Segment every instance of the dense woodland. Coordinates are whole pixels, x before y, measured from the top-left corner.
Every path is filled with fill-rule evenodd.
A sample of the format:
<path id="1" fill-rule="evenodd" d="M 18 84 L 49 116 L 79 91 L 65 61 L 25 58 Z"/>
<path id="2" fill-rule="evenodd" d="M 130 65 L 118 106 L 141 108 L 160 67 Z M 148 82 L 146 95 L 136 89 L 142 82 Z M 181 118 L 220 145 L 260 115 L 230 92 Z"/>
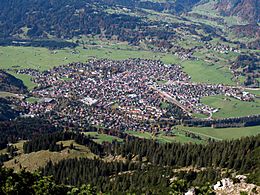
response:
<path id="1" fill-rule="evenodd" d="M 174 3 L 144 2 L 136 0 L 127 1 L 123 0 L 101 1 L 86 0 L 82 1 L 71 0 L 51 1 L 40 0 L 34 1 L 22 0 L 4 0 L 0 6 L 0 38 L 20 37 L 18 36 L 25 33 L 28 38 L 35 39 L 48 39 L 49 37 L 62 38 L 66 39 L 81 35 L 99 35 L 108 39 L 116 39 L 120 41 L 127 41 L 131 44 L 138 45 L 140 40 L 145 40 L 150 39 L 151 44 L 168 49 L 172 47 L 172 39 L 179 38 L 173 29 L 180 27 L 193 34 L 199 35 L 195 29 L 200 29 L 213 37 L 220 37 L 217 33 L 219 30 L 203 24 L 197 25 L 188 25 L 184 23 L 169 23 L 150 21 L 144 18 L 125 14 L 110 14 L 105 10 L 114 6 L 116 9 L 125 6 L 132 10 L 143 8 L 160 11 L 165 10 L 176 10 L 189 10 L 191 6 L 195 4 L 199 0 L 184 1 L 178 0 Z M 38 45 L 40 43 L 30 43 Z"/>
<path id="2" fill-rule="evenodd" d="M 258 87 L 260 86 L 260 82 L 257 80 L 260 76 L 260 55 L 258 54 L 252 54 L 244 55 L 246 54 L 240 54 L 232 65 L 231 68 L 235 73 L 235 76 L 244 76 L 246 77 L 244 83 L 244 85 L 252 87 Z"/>
<path id="3" fill-rule="evenodd" d="M 235 127 L 243 127 L 260 125 L 260 115 L 251 115 L 253 116 L 237 117 L 232 118 L 216 119 L 212 120 L 198 119 L 193 119 L 183 120 L 182 123 L 183 125 L 188 126 L 210 127 L 218 128 Z"/>
<path id="4" fill-rule="evenodd" d="M 25 153 L 29 153 L 38 151 L 42 150 L 59 151 L 63 150 L 64 148 L 62 144 L 56 144 L 58 141 L 75 140 L 76 143 L 87 146 L 92 152 L 98 155 L 103 155 L 103 151 L 102 146 L 96 143 L 89 138 L 83 135 L 83 134 L 68 132 L 56 132 L 56 133 L 40 135 L 38 135 L 29 141 L 24 144 L 23 148 Z"/>
<path id="5" fill-rule="evenodd" d="M 93 194 L 97 194 L 95 187 L 91 187 L 90 185 L 83 185 L 79 187 L 60 185 L 56 184 L 51 176 L 50 177 L 42 176 L 41 174 L 37 173 L 32 173 L 24 171 L 22 171 L 18 173 L 15 172 L 11 169 L 5 169 L 0 167 L 0 194 L 11 194 L 22 195 L 26 194 L 28 195 L 43 194 L 62 195 L 66 194 L 70 195 L 83 194 L 91 195 Z"/>
<path id="6" fill-rule="evenodd" d="M 61 129 L 57 127 L 55 127 L 51 124 L 48 121 L 36 118 L 20 118 L 15 120 L 9 121 L 4 121 L 0 122 L 0 149 L 6 148 L 7 145 L 10 141 L 10 143 L 14 143 L 20 140 L 25 140 L 30 139 L 35 136 L 53 132 L 57 131 L 61 131 Z"/>
<path id="7" fill-rule="evenodd" d="M 184 192 L 188 190 L 191 186 L 198 186 L 196 190 L 205 190 L 211 192 L 210 184 L 213 184 L 221 178 L 226 177 L 231 177 L 231 173 L 236 171 L 242 174 L 249 174 L 248 181 L 259 184 L 259 156 L 260 136 L 243 138 L 238 140 L 215 142 L 212 141 L 205 145 L 201 144 L 190 144 L 170 143 L 164 144 L 151 140 L 142 139 L 130 136 L 123 133 L 120 134 L 124 141 L 122 142 L 117 142 L 98 144 L 93 141 L 91 137 L 87 137 L 80 133 L 64 132 L 59 127 L 54 127 L 46 121 L 34 118 L 34 119 L 26 118 L 13 121 L 2 122 L 0 127 L 2 148 L 5 148 L 8 142 L 13 142 L 23 139 L 28 139 L 23 148 L 25 153 L 28 153 L 42 150 L 59 151 L 65 149 L 61 141 L 70 140 L 74 140 L 78 144 L 86 146 L 99 157 L 95 159 L 80 158 L 76 159 L 67 159 L 60 161 L 56 164 L 50 162 L 44 167 L 40 169 L 43 175 L 52 176 L 54 180 L 48 177 L 36 176 L 42 179 L 46 179 L 53 184 L 50 186 L 56 186 L 53 192 L 59 194 L 61 190 L 69 191 L 75 185 L 79 191 L 82 184 L 91 184 L 99 192 L 110 192 L 117 193 L 121 192 L 163 194 L 175 191 Z M 0 169 L 1 174 L 17 174 L 12 181 L 0 179 L 0 185 L 8 185 L 3 182 L 12 182 L 11 186 L 15 183 L 17 178 L 24 182 L 29 182 L 28 180 L 20 178 L 24 174 L 30 175 L 30 172 L 14 173 L 9 170 Z M 0 160 L 2 163 L 16 155 L 16 147 L 8 146 L 8 155 L 1 155 Z M 207 167 L 199 171 L 172 171 L 176 169 L 189 166 L 200 168 Z M 123 161 L 107 161 L 101 160 L 111 156 L 119 156 Z M 31 186 L 35 185 L 32 178 L 29 192 L 36 189 Z M 72 144 L 68 149 L 71 150 L 75 149 Z M 177 180 L 170 180 L 176 176 Z M 0 190 L 7 190 L 7 186 Z M 62 189 L 58 186 L 63 186 Z"/>
<path id="8" fill-rule="evenodd" d="M 152 140 L 142 139 L 130 136 L 126 136 L 124 143 L 117 142 L 109 143 L 102 145 L 96 144 L 84 135 L 71 133 L 53 133 L 55 134 L 43 135 L 39 135 L 23 145 L 25 153 L 29 153 L 33 151 L 38 151 L 43 149 L 55 150 L 61 150 L 62 146 L 56 144 L 55 142 L 74 139 L 78 144 L 88 146 L 92 152 L 101 156 L 111 155 L 116 156 L 120 155 L 130 161 L 134 157 L 138 156 L 141 162 L 144 157 L 149 162 L 155 165 L 166 166 L 177 166 L 182 167 L 186 166 L 201 167 L 219 167 L 233 169 L 243 172 L 247 172 L 252 171 L 259 167 L 255 154 L 260 145 L 260 136 L 244 138 L 239 140 L 212 142 L 206 145 L 198 144 L 190 144 L 170 143 L 162 144 Z"/>
<path id="9" fill-rule="evenodd" d="M 2 70 L 0 70 L 0 91 L 5 91 L 15 93 L 25 93 L 27 92 L 27 88 L 26 87 L 21 80 L 18 79 L 12 75 Z"/>
<path id="10" fill-rule="evenodd" d="M 50 163 L 43 169 L 43 173 L 49 175 L 54 175 L 57 182 L 75 185 L 80 185 L 87 182 L 97 185 L 101 191 L 120 190 L 126 190 L 137 189 L 139 182 L 133 177 L 141 177 L 140 172 L 147 170 L 149 172 L 150 168 L 155 169 L 150 172 L 147 177 L 154 180 L 153 186 L 161 182 L 165 183 L 163 176 L 154 173 L 164 167 L 185 167 L 189 166 L 196 167 L 203 167 L 226 168 L 231 170 L 235 170 L 241 173 L 250 173 L 252 181 L 259 182 L 259 178 L 255 177 L 259 172 L 259 157 L 258 155 L 260 143 L 260 136 L 253 137 L 249 137 L 238 140 L 215 142 L 211 142 L 207 145 L 197 144 L 187 144 L 173 143 L 161 144 L 151 140 L 142 139 L 130 136 L 126 136 L 124 143 L 114 142 L 101 145 L 92 143 L 88 138 L 80 134 L 66 133 L 55 133 L 47 136 L 37 136 L 30 141 L 24 144 L 24 148 L 25 152 L 36 151 L 42 149 L 46 149 L 53 150 L 53 143 L 61 140 L 74 139 L 79 144 L 88 146 L 92 152 L 102 157 L 109 156 L 120 156 L 127 160 L 124 162 L 106 163 L 98 159 L 91 160 L 89 159 L 83 159 L 65 160 L 55 164 Z M 120 178 L 137 182 L 131 186 L 125 184 L 120 189 L 120 184 L 113 186 L 107 182 L 107 186 L 102 183 L 113 175 L 118 175 L 121 177 L 114 179 L 118 182 L 122 182 Z M 218 170 L 213 173 L 207 173 L 202 180 L 211 177 L 210 181 L 214 181 L 220 177 Z M 150 182 L 146 177 L 147 181 L 143 183 L 143 187 Z M 63 147 L 57 144 L 56 148 L 60 149 Z M 129 174 L 118 174 L 125 171 Z M 190 177 L 197 179 L 192 173 Z M 189 177 L 184 174 L 181 178 Z M 47 148 L 48 143 L 51 147 Z"/>
<path id="11" fill-rule="evenodd" d="M 64 194 L 71 195 L 80 195 L 84 194 L 87 195 L 102 194 L 99 187 L 93 186 L 89 184 L 85 184 L 78 186 L 59 184 L 56 182 L 52 176 L 44 176 L 38 172 L 32 173 L 25 171 L 24 170 L 18 173 L 10 169 L 5 169 L 0 167 L 0 194 L 13 194 L 22 195 L 26 194 L 30 195 L 35 194 L 41 194 L 64 195 Z M 187 191 L 190 186 L 190 183 L 186 181 L 192 182 L 201 179 L 202 177 L 207 178 L 207 174 L 214 170 L 208 171 L 203 171 L 199 173 L 193 172 L 189 172 L 188 174 L 180 172 L 177 176 L 185 175 L 184 178 L 189 178 L 188 180 L 178 179 L 175 180 L 169 185 L 164 177 L 163 178 L 160 176 L 163 170 L 151 168 L 146 174 L 147 181 L 143 180 L 143 176 L 139 173 L 129 177 L 127 182 L 121 178 L 128 178 L 123 175 L 115 178 L 116 182 L 112 184 L 114 182 L 108 182 L 109 178 L 103 183 L 105 188 L 109 189 L 107 183 L 111 184 L 111 190 L 114 190 L 111 194 L 120 194 L 124 191 L 117 191 L 117 189 L 123 189 L 123 186 L 129 186 L 133 179 L 136 179 L 141 182 L 142 189 L 139 187 L 130 191 L 141 193 L 139 192 L 147 192 L 147 194 L 156 193 L 160 193 L 181 194 L 186 191 Z M 214 193 L 208 183 L 202 186 L 197 186 L 195 189 L 196 194 L 206 194 L 210 195 Z M 152 186 L 154 183 L 154 177 L 149 177 L 148 174 L 154 175 L 151 171 L 155 171 L 161 179 L 157 186 Z M 78 162 L 84 162 L 90 166 L 94 166 L 86 159 L 82 159 Z M 93 162 L 103 165 L 101 161 L 94 160 Z M 77 161 L 72 160 L 65 163 L 71 162 L 71 165 Z M 115 169 L 116 162 L 113 166 L 111 163 L 110 167 Z M 138 183 L 133 182 L 135 183 L 131 184 L 132 187 Z M 108 171 L 102 173 L 105 174 L 112 171 Z M 124 192 L 129 191 L 126 187 Z"/>
<path id="12" fill-rule="evenodd" d="M 0 39 L 0 46 L 14 46 L 37 47 L 45 47 L 51 50 L 54 49 L 61 49 L 66 47 L 70 48 L 74 48 L 78 45 L 75 43 L 59 40 L 47 40 L 49 39 L 43 40 L 36 40 L 18 39 Z"/>
<path id="13" fill-rule="evenodd" d="M 117 194 L 121 192 L 128 192 L 140 194 L 140 193 L 163 194 L 167 194 L 172 191 L 173 183 L 168 180 L 173 177 L 183 178 L 183 185 L 181 191 L 183 192 L 187 191 L 190 186 L 202 186 L 208 182 L 213 183 L 220 179 L 220 171 L 211 169 L 197 173 L 192 171 L 188 172 L 189 173 L 183 172 L 173 173 L 171 168 L 150 165 L 138 162 L 127 161 L 126 163 L 120 162 L 106 162 L 96 159 L 92 160 L 88 159 L 71 159 L 62 161 L 55 165 L 50 162 L 42 171 L 43 174 L 51 175 L 55 175 L 55 180 L 59 183 L 74 185 L 79 186 L 83 183 L 94 183 L 99 191 L 106 192 L 112 192 L 112 194 Z"/>
<path id="14" fill-rule="evenodd" d="M 3 98 L 0 97 L 0 121 L 3 121 L 16 118 L 16 117 L 19 116 L 19 112 L 20 114 L 19 110 L 13 109 L 11 105 L 13 103 L 10 100 Z"/>

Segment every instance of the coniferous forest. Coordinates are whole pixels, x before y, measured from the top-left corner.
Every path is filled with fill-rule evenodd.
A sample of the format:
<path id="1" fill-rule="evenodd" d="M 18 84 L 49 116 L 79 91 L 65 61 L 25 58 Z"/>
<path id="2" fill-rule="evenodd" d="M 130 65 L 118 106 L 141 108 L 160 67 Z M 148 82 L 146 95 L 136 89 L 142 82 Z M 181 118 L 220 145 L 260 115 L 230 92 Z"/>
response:
<path id="1" fill-rule="evenodd" d="M 232 177 L 232 173 L 243 174 L 247 175 L 248 182 L 259 184 L 259 156 L 260 136 L 242 138 L 238 140 L 224 141 L 217 142 L 213 141 L 206 144 L 159 143 L 153 140 L 143 139 L 127 135 L 122 136 L 124 142 L 116 142 L 99 144 L 93 141 L 91 137 L 78 132 L 73 132 L 63 131 L 57 127 L 54 127 L 46 121 L 35 119 L 30 119 L 30 126 L 26 126 L 26 123 L 21 123 L 22 119 L 10 122 L 4 122 L 5 126 L 1 125 L 2 141 L 3 144 L 10 141 L 15 142 L 22 138 L 29 140 L 23 144 L 23 150 L 25 154 L 45 150 L 60 152 L 66 147 L 61 142 L 68 140 L 74 140 L 76 144 L 88 147 L 92 153 L 97 156 L 93 158 L 75 158 L 62 160 L 57 163 L 49 161 L 45 167 L 41 167 L 37 172 L 31 173 L 24 171 L 16 173 L 9 169 L 1 168 L 0 172 L 1 176 L 0 178 L 1 192 L 6 193 L 15 187 L 19 194 L 26 191 L 30 194 L 34 194 L 39 190 L 49 190 L 53 194 L 68 194 L 73 192 L 88 191 L 93 190 L 93 193 L 105 192 L 112 192 L 117 195 L 121 192 L 137 193 L 164 194 L 178 192 L 181 194 L 187 191 L 190 187 L 195 186 L 197 191 L 204 190 L 204 193 L 213 194 L 211 186 L 223 177 Z M 3 163 L 11 158 L 15 155 L 16 148 L 10 146 L 8 150 L 10 155 L 1 155 L 0 160 Z M 6 131 L 14 132 L 13 136 L 5 136 Z M 107 160 L 110 157 L 120 157 L 121 160 Z M 182 170 L 183 167 L 193 167 L 193 169 Z M 69 150 L 75 149 L 73 145 L 70 145 Z M 23 185 L 20 189 L 19 185 Z"/>

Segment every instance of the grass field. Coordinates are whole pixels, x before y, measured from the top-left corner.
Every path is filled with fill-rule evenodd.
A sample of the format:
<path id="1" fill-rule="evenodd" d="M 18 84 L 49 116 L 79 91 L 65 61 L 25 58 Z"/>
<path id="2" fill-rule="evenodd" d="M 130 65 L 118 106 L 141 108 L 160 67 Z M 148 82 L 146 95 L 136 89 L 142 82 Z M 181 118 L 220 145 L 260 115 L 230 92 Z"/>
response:
<path id="1" fill-rule="evenodd" d="M 39 98 L 31 97 L 27 98 L 26 97 L 26 101 L 30 103 L 35 103 L 39 101 Z"/>
<path id="2" fill-rule="evenodd" d="M 203 15 L 211 16 L 212 17 L 223 18 L 227 25 L 232 26 L 232 25 L 245 24 L 238 18 L 240 17 L 230 16 L 225 16 L 225 17 L 220 15 L 214 7 L 215 3 L 215 0 L 210 0 L 203 4 L 200 4 L 192 9 L 192 12 L 197 13 Z M 212 24 L 213 22 L 206 20 L 209 24 Z"/>
<path id="3" fill-rule="evenodd" d="M 188 73 L 192 78 L 193 82 L 207 82 L 212 83 L 235 84 L 231 79 L 231 74 L 228 70 L 222 69 L 217 65 L 210 66 L 202 60 L 196 61 L 186 61 L 182 62 L 179 58 L 174 55 L 156 52 L 142 50 L 138 50 L 135 48 L 118 48 L 113 45 L 111 46 L 92 46 L 88 49 L 84 49 L 78 46 L 75 50 L 70 49 L 66 49 L 51 51 L 45 48 L 21 47 L 0 47 L 0 68 L 5 69 L 10 69 L 33 68 L 40 70 L 46 70 L 56 66 L 73 62 L 84 62 L 93 57 L 100 58 L 107 58 L 116 60 L 120 60 L 130 58 L 157 59 L 161 60 L 167 64 L 180 64 L 184 67 L 184 71 Z M 35 86 L 30 80 L 30 78 L 23 75 L 17 75 L 11 72 L 15 77 L 22 79 L 27 86 L 31 89 Z"/>
<path id="4" fill-rule="evenodd" d="M 0 91 L 0 97 L 17 97 L 17 95 L 12 93 Z"/>
<path id="5" fill-rule="evenodd" d="M 210 97 L 206 97 L 202 98 L 201 102 L 205 104 L 215 108 L 219 108 L 219 111 L 213 114 L 213 118 L 219 118 L 236 117 L 247 116 L 249 115 L 260 114 L 260 99 L 256 98 L 254 102 L 241 101 L 234 98 L 227 97 L 223 96 L 208 96 Z"/>
<path id="6" fill-rule="evenodd" d="M 74 140 L 69 140 L 65 141 L 60 141 L 62 142 L 64 147 L 69 147 L 72 142 L 75 149 L 70 149 L 66 148 L 60 152 L 51 152 L 47 150 L 37 151 L 39 152 L 33 152 L 29 154 L 24 154 L 22 153 L 11 160 L 8 161 L 4 163 L 4 167 L 12 168 L 17 171 L 22 169 L 24 168 L 29 171 L 34 171 L 40 168 L 40 167 L 44 167 L 50 160 L 54 163 L 56 163 L 61 160 L 71 158 L 78 158 L 82 157 L 94 159 L 92 158 L 96 157 L 97 159 L 97 156 L 91 152 L 88 148 L 82 145 L 77 144 Z M 19 150 L 23 150 L 20 148 L 18 147 Z M 57 143 L 60 144 L 60 142 Z"/>
<path id="7" fill-rule="evenodd" d="M 231 79 L 232 77 L 232 73 L 229 71 L 225 69 L 220 68 L 220 66 L 216 65 L 211 65 L 201 60 L 195 61 L 187 61 L 189 60 L 182 62 L 181 64 L 185 72 L 189 74 L 194 82 L 199 82 L 217 84 L 221 83 L 223 84 L 234 85 L 234 83 Z"/>
<path id="8" fill-rule="evenodd" d="M 29 89 L 27 90 L 32 90 L 33 88 L 37 86 L 31 79 L 33 78 L 29 75 L 18 74 L 13 71 L 8 71 L 9 74 L 11 74 L 17 78 L 23 81 L 24 85 Z"/>
<path id="9" fill-rule="evenodd" d="M 194 117 L 204 119 L 202 118 L 207 118 L 209 117 L 204 114 L 198 113 L 193 113 L 192 116 Z"/>
<path id="10" fill-rule="evenodd" d="M 75 50 L 69 49 L 64 49 L 52 51 L 46 48 L 34 47 L 16 47 L 12 46 L 4 47 L 0 47 L 0 69 L 9 69 L 9 73 L 22 80 L 29 90 L 33 89 L 37 85 L 31 81 L 31 77 L 26 75 L 17 74 L 13 71 L 14 69 L 31 68 L 37 69 L 41 71 L 51 69 L 52 67 L 70 63 L 73 62 L 85 62 L 89 59 L 94 57 L 99 58 L 106 58 L 116 60 L 121 60 L 129 58 L 137 58 L 162 60 L 165 64 L 178 63 L 181 61 L 175 55 L 167 54 L 142 50 L 138 50 L 135 48 L 129 48 L 126 46 L 122 46 L 118 47 L 114 45 L 106 46 L 92 46 L 87 49 L 84 49 L 78 46 Z"/>
<path id="11" fill-rule="evenodd" d="M 106 58 L 118 60 L 122 59 L 133 58 L 156 59 L 161 59 L 165 63 L 172 63 L 179 62 L 179 59 L 175 56 L 170 54 L 166 54 L 148 51 L 140 50 L 132 49 L 134 50 L 126 49 L 119 49 L 112 47 L 106 47 L 93 46 L 88 49 L 84 49 L 78 46 L 75 50 L 70 49 L 66 49 L 51 51 L 45 48 L 41 48 L 25 47 L 15 47 L 11 46 L 9 47 L 0 47 L 0 68 L 5 69 L 12 68 L 10 69 L 19 68 L 17 69 L 26 68 L 33 68 L 41 70 L 46 70 L 59 65 L 66 64 L 72 62 L 84 62 L 93 57 L 100 58 Z"/>
<path id="12" fill-rule="evenodd" d="M 169 135 L 165 135 L 165 132 L 160 132 L 159 134 L 155 135 L 151 133 L 147 132 L 133 131 L 125 131 L 127 134 L 141 138 L 147 139 L 151 139 L 156 140 L 162 143 L 180 142 L 181 143 L 205 143 L 201 140 L 195 139 L 188 137 L 187 137 L 181 132 L 174 132 L 174 135 L 170 136 Z"/>
<path id="13" fill-rule="evenodd" d="M 95 138 L 93 140 L 98 143 L 109 142 L 111 143 L 114 139 L 115 140 L 120 142 L 123 140 L 117 137 L 105 134 L 100 134 L 96 132 L 86 132 L 84 133 L 87 137 L 88 135 Z"/>
<path id="14" fill-rule="evenodd" d="M 258 97 L 260 97 L 260 89 L 258 90 L 245 90 L 248 92 L 257 96 Z"/>
<path id="15" fill-rule="evenodd" d="M 220 128 L 202 127 L 204 128 L 198 127 L 191 127 L 177 126 L 176 128 L 180 130 L 184 130 L 192 132 L 201 136 L 204 136 L 209 138 L 213 138 L 218 140 L 235 139 L 247 136 L 252 136 L 256 135 L 260 133 L 260 126 L 245 127 L 237 128 Z"/>

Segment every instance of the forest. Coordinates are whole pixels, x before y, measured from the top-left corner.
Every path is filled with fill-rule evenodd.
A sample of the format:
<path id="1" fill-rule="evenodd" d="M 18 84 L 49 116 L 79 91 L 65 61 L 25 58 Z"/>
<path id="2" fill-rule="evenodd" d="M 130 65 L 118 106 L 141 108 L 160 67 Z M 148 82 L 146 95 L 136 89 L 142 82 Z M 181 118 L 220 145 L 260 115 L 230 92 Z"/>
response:
<path id="1" fill-rule="evenodd" d="M 19 39 L 0 39 L 0 46 L 17 46 L 34 47 L 45 47 L 51 50 L 56 49 L 60 49 L 68 47 L 69 48 L 74 48 L 78 45 L 75 43 L 59 40 L 47 40 L 49 39 L 41 40 L 37 40 Z"/>
<path id="2" fill-rule="evenodd" d="M 15 38 L 25 34 L 30 40 L 35 39 L 41 39 L 45 40 L 51 37 L 62 39 L 70 39 L 82 35 L 98 35 L 108 39 L 116 39 L 119 41 L 126 41 L 133 45 L 138 45 L 140 41 L 149 38 L 153 45 L 169 49 L 174 46 L 170 43 L 172 39 L 180 38 L 173 29 L 177 28 L 182 28 L 191 33 L 200 36 L 195 29 L 200 29 L 212 37 L 220 37 L 216 30 L 208 25 L 202 24 L 198 25 L 194 24 L 188 25 L 183 22 L 179 23 L 169 23 L 147 20 L 146 18 L 120 13 L 109 13 L 105 10 L 115 6 L 115 10 L 121 6 L 129 6 L 129 9 L 135 10 L 139 8 L 143 8 L 160 11 L 165 10 L 176 10 L 189 10 L 192 5 L 198 1 L 196 0 L 182 2 L 178 0 L 177 3 L 164 3 L 144 2 L 135 0 L 127 1 L 121 0 L 105 1 L 95 1 L 91 0 L 79 1 L 72 0 L 50 1 L 38 0 L 31 3 L 26 0 L 19 1 L 15 0 L 4 0 L 0 6 L 0 39 Z M 57 44 L 45 42 L 33 42 L 29 45 L 41 45 Z"/>
<path id="3" fill-rule="evenodd" d="M 15 183 L 17 178 L 21 180 L 20 182 L 30 182 L 28 192 L 34 193 L 36 183 L 34 179 L 46 181 L 46 185 L 55 186 L 53 194 L 61 194 L 65 192 L 60 190 L 65 190 L 67 194 L 73 188 L 77 190 L 89 188 L 86 186 L 80 187 L 84 184 L 89 184 L 95 187 L 96 192 L 112 192 L 116 194 L 121 192 L 161 194 L 177 192 L 180 194 L 187 191 L 191 186 L 196 187 L 196 191 L 204 190 L 203 193 L 214 194 L 210 186 L 223 177 L 232 177 L 233 173 L 247 175 L 247 181 L 253 183 L 259 184 L 259 157 L 260 135 L 253 137 L 247 137 L 236 140 L 222 141 L 211 141 L 207 144 L 160 143 L 154 140 L 143 139 L 121 133 L 119 136 L 123 139 L 123 142 L 112 141 L 112 143 L 106 142 L 102 144 L 95 143 L 91 136 L 86 136 L 79 132 L 63 131 L 60 127 L 55 127 L 47 121 L 35 118 L 29 118 L 10 121 L 1 122 L 1 148 L 6 148 L 7 143 L 14 143 L 22 139 L 27 141 L 23 143 L 23 152 L 26 154 L 43 150 L 48 150 L 52 152 L 62 152 L 65 148 L 62 142 L 69 140 L 74 140 L 76 144 L 79 144 L 88 148 L 97 157 L 91 158 L 79 158 L 63 159 L 56 163 L 49 161 L 45 167 L 41 167 L 37 172 L 33 174 L 23 171 L 19 173 L 15 173 L 11 170 L 0 168 L 0 174 L 15 174 L 14 179 L 10 181 L 0 178 L 1 191 L 6 190 Z M 6 151 L 9 153 L 0 155 L 0 160 L 1 164 L 16 156 L 17 148 L 9 144 Z M 66 147 L 68 151 L 76 150 L 78 149 L 72 144 Z M 117 160 L 107 161 L 112 157 L 120 157 L 121 160 Z M 196 169 L 189 170 L 182 170 L 183 167 L 192 167 Z M 24 175 L 29 175 L 25 179 L 21 179 Z M 31 177 L 32 180 L 27 180 Z"/>
<path id="4" fill-rule="evenodd" d="M 238 117 L 229 118 L 219 119 L 210 120 L 198 119 L 191 119 L 183 120 L 182 123 L 183 125 L 188 126 L 210 127 L 218 128 L 237 127 L 242 127 L 255 126 L 260 124 L 260 115 L 250 115 L 252 116 Z"/>
<path id="5" fill-rule="evenodd" d="M 25 140 L 30 139 L 34 136 L 36 136 L 44 134 L 49 132 L 49 133 L 58 131 L 62 130 L 58 127 L 56 127 L 51 124 L 47 121 L 42 119 L 36 118 L 18 118 L 18 119 L 10 121 L 4 121 L 0 122 L 0 149 L 6 148 L 7 144 L 10 143 L 14 143 L 20 140 Z"/>
<path id="6" fill-rule="evenodd" d="M 172 184 L 169 179 L 173 177 L 184 180 L 186 187 L 184 191 L 193 186 L 203 186 L 208 182 L 212 184 L 223 177 L 230 177 L 234 171 L 243 174 L 250 174 L 247 181 L 259 183 L 259 156 L 256 154 L 259 152 L 260 136 L 243 138 L 239 140 L 212 142 L 206 145 L 198 144 L 189 144 L 171 143 L 163 144 L 150 140 L 142 139 L 130 136 L 127 136 L 123 143 L 116 142 L 106 143 L 97 147 L 92 143 L 90 148 L 93 153 L 97 154 L 101 158 L 95 159 L 89 159 L 83 158 L 63 160 L 54 165 L 51 161 L 40 171 L 45 175 L 54 175 L 55 181 L 61 184 L 80 186 L 85 183 L 89 183 L 96 186 L 99 191 L 106 192 L 111 191 L 118 193 L 123 191 L 132 193 L 149 192 L 154 194 L 170 192 Z M 25 151 L 29 142 L 35 148 L 39 148 L 39 146 L 48 144 L 51 140 L 72 139 L 73 134 L 59 134 L 55 133 L 54 135 L 38 137 L 24 144 Z M 207 168 L 203 171 L 182 171 L 175 173 L 171 171 L 175 168 L 180 168 L 183 167 L 188 167 Z M 87 146 L 91 145 L 87 137 L 74 134 L 76 142 Z M 102 160 L 105 156 L 119 156 L 126 160 L 107 162 Z M 231 170 L 226 172 L 223 176 L 223 170 Z"/>

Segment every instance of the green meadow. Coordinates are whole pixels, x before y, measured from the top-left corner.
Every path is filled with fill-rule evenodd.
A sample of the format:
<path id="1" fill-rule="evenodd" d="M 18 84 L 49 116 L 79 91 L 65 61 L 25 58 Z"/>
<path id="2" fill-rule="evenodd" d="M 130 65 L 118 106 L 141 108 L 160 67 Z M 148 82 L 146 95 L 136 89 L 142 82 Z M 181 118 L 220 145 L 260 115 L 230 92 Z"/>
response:
<path id="1" fill-rule="evenodd" d="M 32 76 L 28 75 L 18 74 L 13 71 L 8 71 L 9 74 L 11 74 L 17 78 L 18 78 L 23 81 L 24 85 L 29 89 L 27 90 L 32 90 L 33 88 L 37 86 L 32 80 Z"/>
<path id="2" fill-rule="evenodd" d="M 84 133 L 87 137 L 88 136 L 92 137 L 95 142 L 100 143 L 106 142 L 110 142 L 110 143 L 115 140 L 120 142 L 123 140 L 117 137 L 105 134 L 101 134 L 97 132 L 86 132 Z"/>
<path id="3" fill-rule="evenodd" d="M 189 131 L 199 135 L 203 137 L 212 138 L 218 140 L 226 140 L 235 139 L 248 136 L 252 136 L 256 135 L 260 133 L 260 126 L 245 127 L 237 128 L 221 128 L 201 127 L 191 127 L 177 126 L 176 128 L 179 130 Z"/>
<path id="4" fill-rule="evenodd" d="M 107 58 L 116 60 L 120 60 L 130 58 L 156 59 L 161 59 L 165 63 L 176 63 L 180 61 L 175 55 L 154 52 L 142 50 L 132 49 L 119 49 L 115 47 L 102 47 L 98 46 L 94 47 L 89 47 L 88 49 L 84 49 L 80 47 L 74 49 L 48 50 L 47 48 L 23 47 L 19 47 L 9 46 L 7 47 L 0 47 L 0 68 L 5 69 L 13 69 L 32 68 L 37 69 L 42 71 L 47 70 L 55 66 L 66 64 L 73 62 L 85 62 L 89 59 L 94 57 L 99 58 Z"/>
<path id="5" fill-rule="evenodd" d="M 166 135 L 164 131 L 163 133 L 162 131 L 155 135 L 155 134 L 149 132 L 133 131 L 126 131 L 124 132 L 130 135 L 145 139 L 152 139 L 162 143 L 180 142 L 181 143 L 204 143 L 204 141 L 196 139 L 194 139 L 190 137 L 186 137 L 184 133 L 182 132 L 177 131 L 172 134 L 174 135 Z"/>
<path id="6" fill-rule="evenodd" d="M 181 63 L 181 64 L 185 72 L 189 74 L 191 77 L 192 81 L 196 82 L 209 83 L 214 84 L 218 84 L 220 83 L 230 85 L 234 85 L 234 83 L 231 79 L 232 77 L 232 73 L 228 70 L 224 68 L 222 68 L 218 65 L 214 64 L 214 65 L 204 62 L 206 61 L 201 60 L 193 61 L 188 60 Z"/>
<path id="7" fill-rule="evenodd" d="M 260 89 L 256 90 L 245 90 L 248 92 L 257 96 L 258 97 L 260 97 Z"/>
<path id="8" fill-rule="evenodd" d="M 138 58 L 160 60 L 167 64 L 181 64 L 185 72 L 189 74 L 194 82 L 220 83 L 227 84 L 235 84 L 231 79 L 231 74 L 229 70 L 220 68 L 219 65 L 210 65 L 202 60 L 196 61 L 182 61 L 176 56 L 172 54 L 162 53 L 143 50 L 139 50 L 134 47 L 127 47 L 124 45 L 114 46 L 116 45 L 104 46 L 91 46 L 84 50 L 81 46 L 74 49 L 48 50 L 47 48 L 23 47 L 16 47 L 12 46 L 4 47 L 0 47 L 0 68 L 5 69 L 12 69 L 32 68 L 40 70 L 40 71 L 47 70 L 53 67 L 74 62 L 85 62 L 89 59 L 94 57 L 97 58 L 105 58 L 119 60 L 130 58 Z M 29 79 L 21 75 L 14 75 L 23 80 L 26 85 L 31 89 L 35 86 Z"/>
<path id="9" fill-rule="evenodd" d="M 218 95 L 220 96 L 216 96 L 202 97 L 201 102 L 205 104 L 215 108 L 219 108 L 219 111 L 213 114 L 213 118 L 219 118 L 238 117 L 252 115 L 256 114 L 260 114 L 260 100 L 259 98 L 255 98 L 255 100 L 251 102 L 245 101 L 241 101 L 234 98 Z"/>

